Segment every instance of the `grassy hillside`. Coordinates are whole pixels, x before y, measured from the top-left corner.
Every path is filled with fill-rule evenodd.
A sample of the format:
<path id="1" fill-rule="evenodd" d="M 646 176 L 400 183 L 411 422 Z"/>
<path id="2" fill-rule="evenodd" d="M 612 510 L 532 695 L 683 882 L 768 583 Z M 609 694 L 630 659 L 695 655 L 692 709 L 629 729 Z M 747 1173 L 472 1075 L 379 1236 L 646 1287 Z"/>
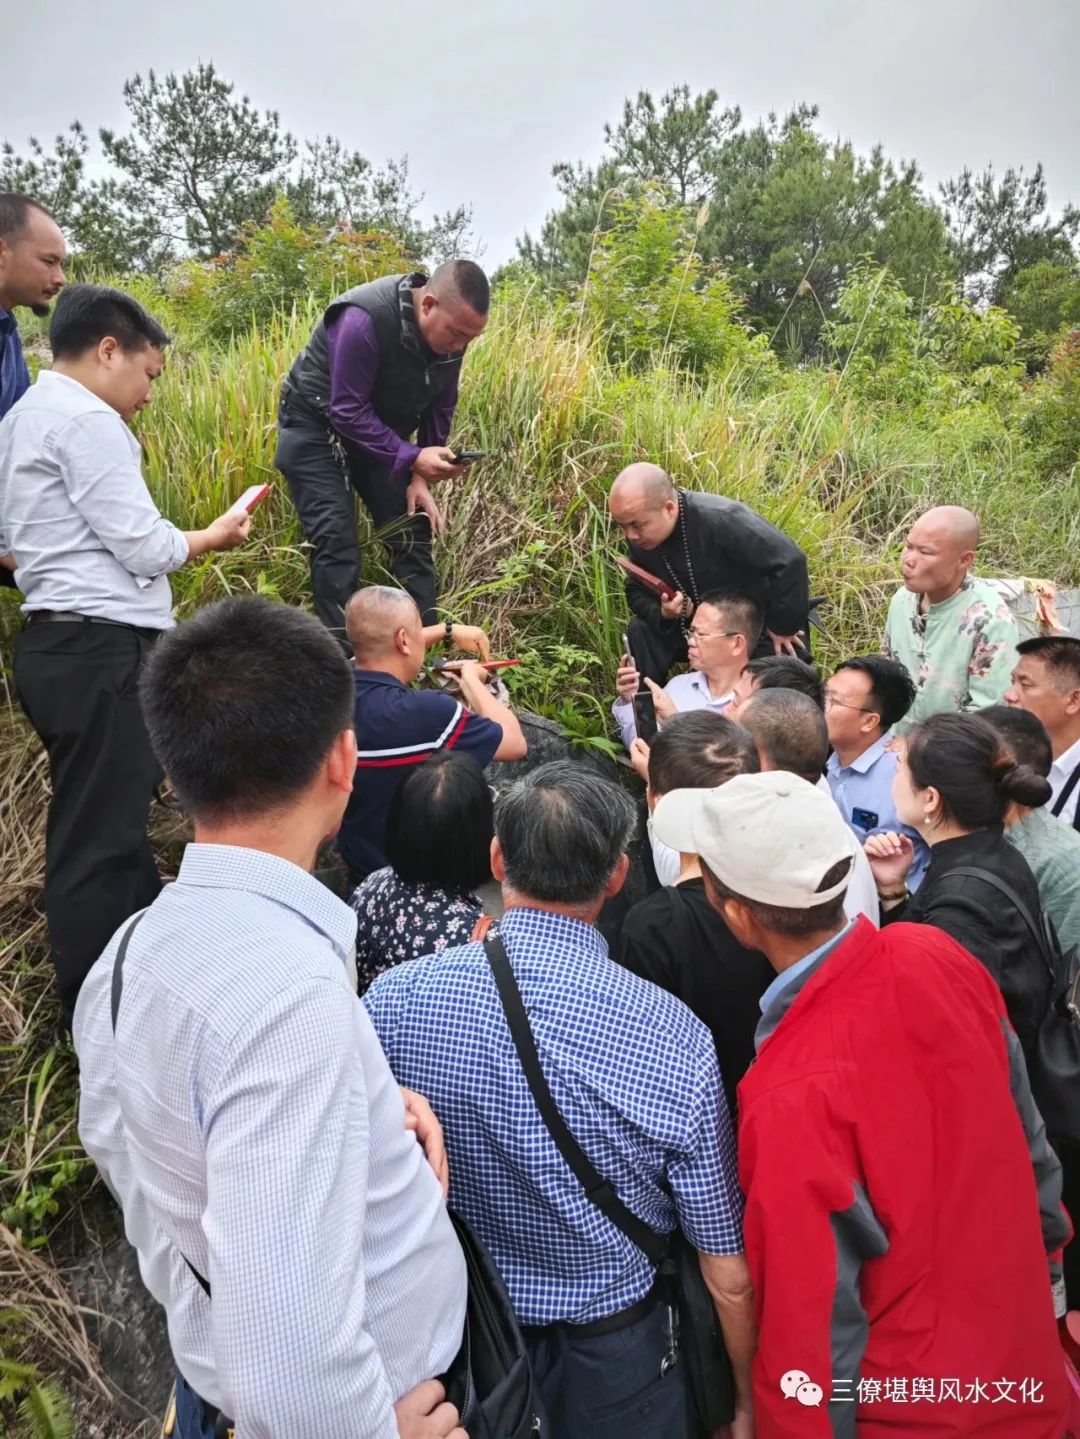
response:
<path id="1" fill-rule="evenodd" d="M 485 337 L 470 352 L 454 441 L 496 455 L 444 494 L 449 530 L 439 552 L 443 596 L 450 615 L 486 625 L 498 651 L 523 654 L 527 662 L 513 678 L 520 704 L 554 716 L 585 742 L 608 734 L 607 709 L 625 610 L 617 574 L 607 558 L 618 547 L 603 508 L 610 479 L 629 460 L 654 459 L 688 486 L 738 496 L 784 528 L 807 550 L 813 590 L 829 596 L 824 658 L 876 647 L 901 535 L 913 515 L 928 502 L 967 503 L 983 516 L 983 572 L 1036 575 L 1080 583 L 1080 496 L 1071 439 L 1077 415 L 1075 356 L 1032 386 L 971 311 L 928 323 L 899 306 L 885 276 L 863 275 L 821 366 L 783 370 L 765 345 L 742 330 L 724 295 L 678 295 L 670 316 L 660 306 L 631 348 L 616 333 L 617 272 L 575 306 L 549 301 L 522 280 L 506 284 Z M 13 1353 L 38 1353 L 47 1368 L 79 1353 L 73 1332 L 41 1328 L 50 1306 L 33 1302 L 26 1249 L 48 1255 L 90 1180 L 73 1131 L 73 1064 L 51 1045 L 53 1018 L 40 903 L 47 770 L 10 690 L 10 650 L 18 615 L 3 590 L 0 619 L 4 682 L 0 708 L 0 1202 L 7 1243 L 0 1246 L 0 1291 L 27 1299 L 6 1342 Z M 249 484 L 271 478 L 278 382 L 309 332 L 317 302 L 264 318 L 224 343 L 207 338 L 203 319 L 178 290 L 151 296 L 178 337 L 169 365 L 138 425 L 152 491 L 168 516 L 189 529 L 212 519 Z M 251 543 L 239 553 L 208 557 L 173 577 L 180 613 L 230 592 L 261 592 L 303 604 L 307 596 L 306 562 L 288 497 L 281 487 L 257 514 Z M 365 536 L 365 578 L 381 575 L 380 547 Z M 708 365 L 695 364 L 691 344 L 710 325 Z M 638 306 L 649 319 L 648 276 Z"/>

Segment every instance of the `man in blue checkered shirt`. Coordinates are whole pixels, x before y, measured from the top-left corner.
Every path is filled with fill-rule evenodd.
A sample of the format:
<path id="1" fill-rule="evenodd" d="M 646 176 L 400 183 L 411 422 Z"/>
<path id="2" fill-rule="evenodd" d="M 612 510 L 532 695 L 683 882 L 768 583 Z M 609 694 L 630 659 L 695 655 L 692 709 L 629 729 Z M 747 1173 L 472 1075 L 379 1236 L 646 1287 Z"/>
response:
<path id="1" fill-rule="evenodd" d="M 749 1372 L 754 1336 L 732 1131 L 710 1032 L 679 1000 L 615 964 L 594 924 L 601 907 L 624 883 L 635 810 L 625 792 L 579 765 L 561 761 L 541 767 L 500 797 L 491 862 L 507 903 L 499 932 L 521 992 L 548 1085 L 561 1115 L 590 1160 L 632 1211 L 658 1233 L 679 1227 L 698 1251 L 731 1356 L 737 1387 L 736 1439 L 751 1433 Z M 523 1073 L 482 944 L 470 944 L 397 967 L 378 978 L 363 997 L 397 1080 L 426 1094 L 444 1127 L 451 1169 L 451 1202 L 487 1243 L 524 1325 L 556 1439 L 675 1439 L 690 1432 L 683 1364 L 671 1364 L 672 1342 L 668 1308 L 657 1300 L 653 1267 L 642 1252 L 590 1202 L 548 1133 Z"/>

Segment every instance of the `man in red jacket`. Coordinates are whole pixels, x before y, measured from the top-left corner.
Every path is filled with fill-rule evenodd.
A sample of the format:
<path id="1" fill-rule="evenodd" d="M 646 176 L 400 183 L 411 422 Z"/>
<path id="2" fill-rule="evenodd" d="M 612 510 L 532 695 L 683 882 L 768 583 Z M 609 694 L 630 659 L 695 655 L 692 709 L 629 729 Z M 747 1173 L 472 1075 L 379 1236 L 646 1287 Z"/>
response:
<path id="1" fill-rule="evenodd" d="M 879 933 L 864 919 L 846 922 L 842 906 L 855 841 L 829 797 L 795 776 L 772 772 L 736 777 L 718 789 L 673 791 L 658 802 L 653 825 L 664 844 L 699 856 L 709 895 L 742 946 L 763 951 L 778 974 L 762 998 L 756 1060 L 738 1087 L 740 1181 L 746 1196 L 745 1247 L 754 1287 L 759 1339 L 753 1386 L 756 1432 L 765 1439 L 822 1439 L 826 1436 L 991 1436 L 995 1439 L 1062 1439 L 1067 1392 L 1051 1287 L 1060 1277 L 1059 1251 L 1070 1230 L 1060 1205 L 1060 1168 L 1047 1143 L 1000 993 L 982 966 L 951 938 L 931 926 L 899 924 Z"/>

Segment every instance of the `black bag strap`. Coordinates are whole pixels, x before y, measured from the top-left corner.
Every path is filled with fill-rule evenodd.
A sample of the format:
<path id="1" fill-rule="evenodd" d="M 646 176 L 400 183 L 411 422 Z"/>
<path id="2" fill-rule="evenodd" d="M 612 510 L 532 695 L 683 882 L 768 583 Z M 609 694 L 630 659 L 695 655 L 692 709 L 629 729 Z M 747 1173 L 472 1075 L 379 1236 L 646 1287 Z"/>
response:
<path id="1" fill-rule="evenodd" d="M 497 935 L 485 940 L 484 947 L 514 1044 L 534 1101 L 555 1145 L 581 1185 L 587 1198 L 644 1253 L 654 1266 L 659 1266 L 669 1250 L 669 1237 L 657 1233 L 635 1215 L 621 1200 L 610 1183 L 599 1174 L 570 1131 L 558 1109 L 544 1075 L 524 1004 L 503 943 Z"/>
<path id="2" fill-rule="evenodd" d="M 1006 898 L 1020 915 L 1028 928 L 1053 979 L 1056 975 L 1057 968 L 1054 955 L 1049 952 L 1047 934 L 1044 926 L 1036 922 L 1030 910 L 1020 896 L 1011 886 L 989 871 L 981 868 L 964 866 L 949 871 L 943 878 L 954 876 L 971 877 L 979 879 L 993 887 Z"/>
<path id="3" fill-rule="evenodd" d="M 134 917 L 123 934 L 114 959 L 111 986 L 111 1015 L 112 1029 L 115 1034 L 120 1003 L 123 987 L 123 967 L 133 932 L 148 911 L 144 910 Z M 208 1280 L 200 1273 L 186 1256 L 181 1255 L 188 1268 L 209 1299 L 211 1295 L 211 1287 Z"/>
<path id="4" fill-rule="evenodd" d="M 1074 768 L 1065 783 L 1060 793 L 1051 806 L 1051 813 L 1056 817 L 1060 816 L 1064 807 L 1080 780 L 1080 762 Z M 1072 824 L 1073 828 L 1080 830 L 1080 805 L 1078 805 Z"/>

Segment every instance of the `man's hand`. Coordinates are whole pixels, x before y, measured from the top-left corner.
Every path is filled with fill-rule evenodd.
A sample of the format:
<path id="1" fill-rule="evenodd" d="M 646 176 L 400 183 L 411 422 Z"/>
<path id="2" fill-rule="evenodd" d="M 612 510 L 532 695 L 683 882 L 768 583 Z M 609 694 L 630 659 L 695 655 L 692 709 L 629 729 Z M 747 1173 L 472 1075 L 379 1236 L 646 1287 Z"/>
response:
<path id="1" fill-rule="evenodd" d="M 441 536 L 443 532 L 443 520 L 441 512 L 433 497 L 425 479 L 415 473 L 406 490 L 406 503 L 407 513 L 411 518 L 419 510 L 428 516 L 433 534 Z"/>
<path id="2" fill-rule="evenodd" d="M 401 1092 L 404 1103 L 406 1129 L 414 1133 L 423 1149 L 428 1163 L 438 1179 L 445 1199 L 448 1195 L 449 1179 L 448 1159 L 442 1129 L 427 1099 L 416 1092 L 401 1086 Z"/>
<path id="3" fill-rule="evenodd" d="M 452 642 L 455 648 L 478 655 L 483 662 L 491 658 L 490 644 L 484 631 L 478 626 L 462 625 L 455 622 L 452 626 Z"/>
<path id="4" fill-rule="evenodd" d="M 663 688 L 651 679 L 646 678 L 645 683 L 653 697 L 655 711 L 658 723 L 668 719 L 677 713 L 677 707 Z"/>
<path id="5" fill-rule="evenodd" d="M 227 511 L 208 526 L 206 531 L 207 541 L 206 549 L 214 551 L 226 551 L 237 547 L 247 540 L 252 524 L 252 515 L 244 510 L 234 510 Z"/>
<path id="6" fill-rule="evenodd" d="M 894 891 L 902 886 L 914 862 L 914 850 L 911 838 L 904 834 L 890 831 L 872 835 L 865 841 L 864 848 L 878 891 Z"/>
<path id="7" fill-rule="evenodd" d="M 460 1425 L 458 1412 L 453 1405 L 445 1401 L 445 1388 L 436 1379 L 422 1382 L 404 1395 L 393 1407 L 400 1439 L 469 1439 L 465 1429 Z"/>
<path id="8" fill-rule="evenodd" d="M 453 464 L 453 451 L 444 446 L 429 446 L 421 449 L 411 468 L 413 475 L 427 482 L 434 483 L 460 475 L 466 466 Z"/>
<path id="9" fill-rule="evenodd" d="M 747 1408 L 742 1408 L 737 1404 L 733 1420 L 730 1425 L 722 1427 L 718 1432 L 719 1439 L 754 1439 L 754 1425 L 752 1411 Z"/>
<path id="10" fill-rule="evenodd" d="M 767 629 L 767 634 L 772 643 L 775 655 L 789 655 L 796 658 L 805 658 L 804 631 L 799 631 L 792 635 L 786 636 L 778 635 Z"/>
<path id="11" fill-rule="evenodd" d="M 475 709 L 474 697 L 485 690 L 488 678 L 488 674 L 477 661 L 465 661 L 456 673 L 460 690 L 462 694 L 471 707 Z"/>
<path id="12" fill-rule="evenodd" d="M 667 620 L 676 620 L 683 617 L 688 619 L 692 616 L 694 607 L 680 591 L 669 599 L 660 599 L 660 611 L 663 618 Z"/>
<path id="13" fill-rule="evenodd" d="M 0 566 L 13 573 L 16 569 L 17 565 L 13 555 L 9 553 L 0 554 Z"/>
<path id="14" fill-rule="evenodd" d="M 648 766 L 650 751 L 649 745 L 639 737 L 635 737 L 630 746 L 629 755 L 631 765 L 637 775 L 647 783 L 648 779 Z"/>
<path id="15" fill-rule="evenodd" d="M 621 664 L 616 673 L 616 689 L 619 700 L 624 703 L 629 702 L 640 687 L 640 676 L 632 660 L 624 656 L 625 663 Z"/>

